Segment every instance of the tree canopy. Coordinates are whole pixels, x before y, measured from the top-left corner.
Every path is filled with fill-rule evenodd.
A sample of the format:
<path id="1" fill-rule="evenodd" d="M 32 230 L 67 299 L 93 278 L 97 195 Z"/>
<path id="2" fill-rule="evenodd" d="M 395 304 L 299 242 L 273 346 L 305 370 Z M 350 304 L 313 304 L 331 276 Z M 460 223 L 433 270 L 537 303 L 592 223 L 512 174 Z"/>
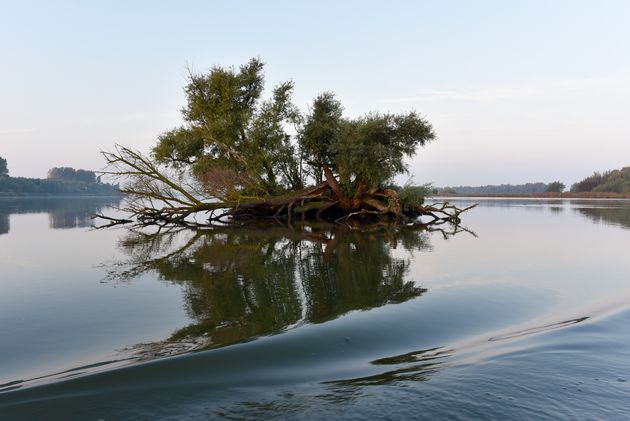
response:
<path id="1" fill-rule="evenodd" d="M 404 159 L 413 155 L 418 147 L 435 138 L 431 125 L 415 112 L 400 115 L 373 113 L 355 119 L 343 118 L 343 108 L 332 92 L 326 92 L 316 97 L 309 113 L 304 117 L 291 100 L 294 85 L 291 81 L 280 83 L 273 88 L 269 98 L 263 99 L 264 74 L 262 61 L 254 58 L 238 69 L 215 67 L 207 74 L 190 73 L 185 91 L 187 103 L 182 112 L 184 125 L 163 133 L 153 151 L 157 161 L 175 168 L 189 167 L 210 193 L 226 193 L 225 182 L 228 178 L 234 181 L 229 193 L 237 192 L 246 195 L 265 195 L 303 188 L 309 178 L 320 183 L 327 167 L 345 193 L 354 193 L 361 188 L 375 188 L 390 181 L 393 176 L 406 171 Z"/>
<path id="2" fill-rule="evenodd" d="M 262 99 L 264 83 L 263 64 L 259 59 L 253 59 L 238 69 L 215 67 L 207 74 L 190 73 L 185 90 L 187 103 L 182 110 L 184 125 L 163 133 L 153 151 L 157 162 L 176 168 L 190 168 L 197 179 L 203 183 L 209 192 L 218 196 L 240 192 L 247 195 L 270 194 L 289 188 L 298 189 L 303 187 L 297 154 L 288 128 L 299 123 L 301 115 L 291 101 L 293 82 L 281 83 L 274 87 L 270 98 Z M 229 181 L 233 179 L 233 185 L 225 186 Z"/>

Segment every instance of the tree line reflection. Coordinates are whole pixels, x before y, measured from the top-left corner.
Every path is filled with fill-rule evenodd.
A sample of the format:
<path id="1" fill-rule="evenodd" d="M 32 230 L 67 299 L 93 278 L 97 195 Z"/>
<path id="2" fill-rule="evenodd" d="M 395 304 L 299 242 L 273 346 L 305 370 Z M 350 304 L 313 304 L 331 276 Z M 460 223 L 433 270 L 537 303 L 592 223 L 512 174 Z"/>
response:
<path id="1" fill-rule="evenodd" d="M 37 198 L 7 197 L 5 198 L 0 198 L 0 235 L 9 233 L 10 229 L 10 215 L 17 214 L 47 213 L 49 217 L 49 228 L 54 229 L 82 228 L 91 226 L 91 216 L 96 213 L 100 213 L 104 208 L 120 205 L 121 197 L 95 197 Z"/>
<path id="2" fill-rule="evenodd" d="M 581 215 L 596 223 L 620 226 L 626 228 L 630 228 L 630 208 L 627 204 L 626 206 L 602 207 L 591 207 L 577 208 L 576 211 Z"/>

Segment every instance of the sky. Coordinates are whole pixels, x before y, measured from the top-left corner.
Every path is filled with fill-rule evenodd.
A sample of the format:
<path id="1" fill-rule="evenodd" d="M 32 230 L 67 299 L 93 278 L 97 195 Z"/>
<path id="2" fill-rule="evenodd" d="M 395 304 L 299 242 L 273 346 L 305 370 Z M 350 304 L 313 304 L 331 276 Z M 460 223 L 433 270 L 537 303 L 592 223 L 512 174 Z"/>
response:
<path id="1" fill-rule="evenodd" d="M 295 82 L 294 102 L 305 111 L 315 96 L 324 91 L 335 91 L 350 118 L 370 111 L 401 112 L 416 110 L 432 123 L 438 137 L 409 161 L 410 179 L 416 183 L 432 182 L 438 186 L 562 181 L 568 185 L 594 172 L 630 166 L 630 1 L 528 0 L 516 1 L 272 1 L 0 1 L 0 156 L 7 159 L 11 176 L 45 177 L 49 167 L 64 166 L 97 170 L 104 166 L 99 150 L 111 150 L 115 142 L 148 152 L 159 134 L 180 124 L 188 66 L 201 73 L 214 65 L 237 66 L 256 56 L 265 61 L 267 87 L 289 79 Z"/>

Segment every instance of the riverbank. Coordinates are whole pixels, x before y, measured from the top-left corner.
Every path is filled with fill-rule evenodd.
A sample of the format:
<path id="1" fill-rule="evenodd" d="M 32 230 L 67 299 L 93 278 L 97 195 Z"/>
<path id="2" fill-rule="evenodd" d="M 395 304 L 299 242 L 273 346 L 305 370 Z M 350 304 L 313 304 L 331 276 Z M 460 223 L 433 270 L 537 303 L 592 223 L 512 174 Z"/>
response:
<path id="1" fill-rule="evenodd" d="M 630 193 L 623 194 L 608 192 L 584 192 L 580 193 L 566 192 L 561 193 L 539 193 L 517 194 L 502 193 L 492 194 L 457 194 L 453 195 L 445 194 L 440 194 L 439 197 L 444 198 L 478 197 L 482 198 L 486 197 L 491 198 L 533 198 L 566 199 L 630 199 Z"/>

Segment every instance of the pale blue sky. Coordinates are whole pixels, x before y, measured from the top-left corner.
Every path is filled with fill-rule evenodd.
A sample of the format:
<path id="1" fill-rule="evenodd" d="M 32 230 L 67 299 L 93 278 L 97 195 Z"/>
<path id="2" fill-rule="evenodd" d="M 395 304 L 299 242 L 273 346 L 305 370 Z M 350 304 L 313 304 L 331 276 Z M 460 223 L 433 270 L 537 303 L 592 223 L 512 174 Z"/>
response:
<path id="1" fill-rule="evenodd" d="M 8 159 L 11 175 L 43 177 L 50 166 L 68 166 L 98 169 L 103 165 L 98 150 L 110 148 L 116 142 L 147 151 L 159 133 L 178 124 L 187 64 L 202 72 L 214 64 L 238 65 L 257 55 L 265 61 L 269 86 L 284 79 L 294 79 L 296 103 L 305 109 L 313 97 L 326 89 L 336 92 L 351 116 L 374 110 L 397 112 L 414 109 L 425 115 L 435 126 L 439 139 L 424 149 L 411 162 L 412 175 L 417 182 L 433 181 L 438 185 L 515 183 L 560 180 L 569 184 L 595 171 L 630 166 L 630 1 L 258 1 L 14 1 L 0 1 L 0 155 Z"/>

